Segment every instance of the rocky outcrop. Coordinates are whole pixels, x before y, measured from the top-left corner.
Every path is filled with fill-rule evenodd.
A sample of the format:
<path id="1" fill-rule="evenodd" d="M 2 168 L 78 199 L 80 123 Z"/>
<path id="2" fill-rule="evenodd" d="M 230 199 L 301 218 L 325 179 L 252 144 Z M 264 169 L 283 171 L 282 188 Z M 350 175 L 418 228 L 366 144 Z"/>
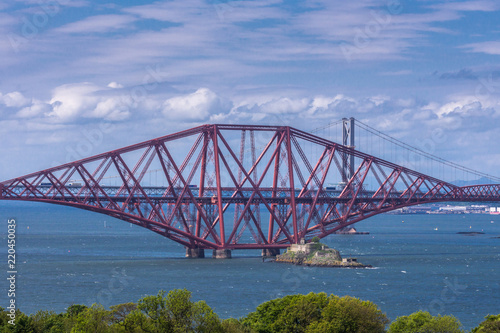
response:
<path id="1" fill-rule="evenodd" d="M 288 248 L 284 254 L 276 256 L 275 262 L 309 266 L 332 267 L 361 268 L 372 267 L 369 265 L 363 265 L 353 258 L 342 260 L 341 256 L 338 250 L 329 248 L 325 245 L 320 243 L 308 243 L 307 252 L 303 251 L 296 251 L 297 247 L 295 246 Z"/>

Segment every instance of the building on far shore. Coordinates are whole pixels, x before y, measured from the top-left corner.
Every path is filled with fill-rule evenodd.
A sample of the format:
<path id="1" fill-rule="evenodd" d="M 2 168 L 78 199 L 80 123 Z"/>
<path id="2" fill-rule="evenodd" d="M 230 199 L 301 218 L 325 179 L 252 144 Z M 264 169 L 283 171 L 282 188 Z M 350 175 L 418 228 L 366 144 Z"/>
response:
<path id="1" fill-rule="evenodd" d="M 453 205 L 431 204 L 425 204 L 421 205 L 406 207 L 389 212 L 389 214 L 500 214 L 500 207 L 491 207 L 488 205 Z"/>

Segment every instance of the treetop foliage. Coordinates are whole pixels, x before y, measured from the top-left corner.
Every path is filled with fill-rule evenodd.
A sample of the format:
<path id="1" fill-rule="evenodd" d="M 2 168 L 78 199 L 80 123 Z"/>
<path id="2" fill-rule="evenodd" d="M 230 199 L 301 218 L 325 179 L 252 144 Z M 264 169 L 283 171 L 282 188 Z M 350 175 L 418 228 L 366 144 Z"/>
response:
<path id="1" fill-rule="evenodd" d="M 407 316 L 398 317 L 389 327 L 388 333 L 463 333 L 462 326 L 458 319 L 452 316 L 432 316 L 429 312 L 419 311 Z"/>
<path id="2" fill-rule="evenodd" d="M 454 316 L 433 316 L 427 312 L 419 311 L 407 316 L 398 317 L 386 330 L 389 320 L 376 304 L 348 296 L 341 297 L 324 293 L 310 293 L 306 295 L 289 295 L 263 303 L 257 307 L 255 311 L 242 318 L 221 320 L 215 312 L 203 301 L 192 302 L 191 293 L 185 289 L 177 289 L 169 292 L 161 291 L 156 295 L 145 296 L 136 303 L 125 303 L 112 306 L 108 309 L 97 303 L 89 307 L 83 305 L 70 305 L 64 314 L 41 310 L 28 316 L 17 309 L 15 326 L 8 323 L 9 319 L 8 312 L 0 306 L 0 332 L 39 333 L 93 332 L 100 333 L 154 333 L 158 332 L 187 333 L 302 333 L 383 333 L 464 333 L 460 323 Z M 487 316 L 471 333 L 500 333 L 500 314 Z"/>

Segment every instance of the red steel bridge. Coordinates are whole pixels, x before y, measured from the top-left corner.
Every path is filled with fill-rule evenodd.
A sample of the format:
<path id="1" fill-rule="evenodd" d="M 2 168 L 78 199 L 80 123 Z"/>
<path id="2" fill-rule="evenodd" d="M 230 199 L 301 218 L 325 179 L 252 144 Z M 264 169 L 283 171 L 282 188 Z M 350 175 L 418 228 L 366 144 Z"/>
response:
<path id="1" fill-rule="evenodd" d="M 500 185 L 483 185 L 460 187 L 356 150 L 352 146 L 339 144 L 289 126 L 213 125 L 204 125 L 23 176 L 0 183 L 0 199 L 42 202 L 70 206 L 108 215 L 151 230 L 187 247 L 187 256 L 204 256 L 204 249 L 214 249 L 214 256 L 229 257 L 232 249 L 262 249 L 265 255 L 275 254 L 291 244 L 317 236 L 321 238 L 374 215 L 412 205 L 448 201 L 461 202 L 468 201 L 487 202 L 500 201 Z M 156 170 L 155 185 L 151 180 L 151 170 Z"/>

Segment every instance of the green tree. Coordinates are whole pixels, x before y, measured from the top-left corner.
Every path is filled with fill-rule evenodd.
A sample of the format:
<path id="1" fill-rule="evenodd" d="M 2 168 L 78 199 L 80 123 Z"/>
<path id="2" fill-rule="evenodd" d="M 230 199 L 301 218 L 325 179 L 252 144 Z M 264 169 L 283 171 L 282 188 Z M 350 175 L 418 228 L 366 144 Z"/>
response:
<path id="1" fill-rule="evenodd" d="M 65 325 L 64 316 L 61 314 L 57 314 L 52 311 L 40 310 L 37 312 L 29 316 L 30 323 L 34 333 L 61 333 L 65 332 Z"/>
<path id="2" fill-rule="evenodd" d="M 78 304 L 74 304 L 70 306 L 69 306 L 67 310 L 66 311 L 66 316 L 69 317 L 75 317 L 82 312 L 88 308 L 87 306 Z"/>
<path id="3" fill-rule="evenodd" d="M 34 332 L 33 330 L 32 323 L 29 317 L 18 309 L 16 311 L 15 321 L 15 325 L 11 325 L 10 323 L 6 322 L 2 328 L 2 333 L 4 332 L 23 333 L 29 333 Z M 10 316 L 9 319 L 10 321 Z"/>
<path id="4" fill-rule="evenodd" d="M 273 326 L 276 332 L 305 332 L 307 327 L 312 323 L 321 320 L 322 312 L 328 303 L 328 298 L 326 293 L 320 293 L 318 294 L 312 293 L 305 295 L 300 295 L 293 303 L 286 307 Z"/>
<path id="5" fill-rule="evenodd" d="M 63 318 L 64 328 L 64 332 L 71 332 L 72 329 L 75 325 L 77 321 L 78 315 L 86 310 L 88 307 L 84 305 L 78 304 L 74 304 L 70 306 L 69 306 L 64 314 L 62 314 Z"/>
<path id="6" fill-rule="evenodd" d="M 419 311 L 407 316 L 398 317 L 389 327 L 388 333 L 463 333 L 462 324 L 453 316 L 440 316 L 442 315 L 432 316 L 429 312 Z"/>
<path id="7" fill-rule="evenodd" d="M 217 314 L 207 305 L 205 301 L 198 301 L 192 305 L 192 322 L 193 332 L 201 333 L 224 332 L 221 321 Z"/>
<path id="8" fill-rule="evenodd" d="M 127 332 L 136 333 L 147 332 L 152 329 L 150 324 L 146 315 L 137 309 L 137 304 L 131 302 L 115 305 L 110 307 L 111 321 L 113 323 L 111 327 L 113 332 Z"/>
<path id="9" fill-rule="evenodd" d="M 261 333 L 267 333 L 276 332 L 273 325 L 280 317 L 285 309 L 290 306 L 293 306 L 297 299 L 304 295 L 289 295 L 282 298 L 275 299 L 261 304 L 256 308 L 256 311 L 249 314 L 243 318 L 242 322 L 245 326 L 249 327 L 255 331 Z"/>
<path id="10" fill-rule="evenodd" d="M 223 320 L 222 324 L 223 330 L 224 333 L 254 333 L 255 331 L 251 329 L 252 328 L 246 326 L 240 321 L 234 318 L 228 318 L 230 319 Z"/>
<path id="11" fill-rule="evenodd" d="M 156 296 L 151 295 L 143 297 L 138 303 L 138 309 L 145 313 L 150 320 L 154 328 L 154 332 L 173 332 L 173 324 L 169 316 L 167 306 L 166 304 L 165 291 L 161 290 Z"/>
<path id="12" fill-rule="evenodd" d="M 126 317 L 133 311 L 137 309 L 137 304 L 136 304 L 132 302 L 128 302 L 130 303 L 126 303 L 110 306 L 112 320 L 114 323 L 118 323 L 123 322 Z"/>
<path id="13" fill-rule="evenodd" d="M 147 315 L 140 311 L 141 310 L 136 309 L 129 313 L 124 319 L 121 323 L 115 324 L 115 327 L 121 327 L 124 332 L 131 333 L 154 332 L 158 332 L 158 330 L 155 326 L 152 321 Z"/>
<path id="14" fill-rule="evenodd" d="M 139 301 L 137 308 L 147 315 L 155 332 L 177 332 L 181 333 L 194 332 L 222 332 L 222 325 L 220 319 L 204 301 L 200 301 L 195 303 L 191 301 L 191 293 L 185 289 L 171 290 L 165 297 L 165 291 L 161 291 L 155 296 L 146 296 Z"/>
<path id="15" fill-rule="evenodd" d="M 91 333 L 89 332 L 101 333 L 110 332 L 110 325 L 112 321 L 112 316 L 110 311 L 105 309 L 102 305 L 98 304 L 93 304 L 91 307 L 87 308 L 79 313 L 76 318 L 75 324 L 72 328 L 71 332 L 77 333 Z"/>
<path id="16" fill-rule="evenodd" d="M 8 322 L 10 319 L 10 317 L 8 315 L 8 311 L 7 311 L 2 307 L 0 307 L 0 327 L 7 327 L 8 323 Z"/>
<path id="17" fill-rule="evenodd" d="M 385 314 L 373 303 L 369 301 L 363 301 L 359 299 L 348 296 L 340 297 L 331 295 L 327 304 L 322 313 L 321 319 L 309 326 L 306 332 L 311 333 L 341 332 L 364 333 L 380 333 L 385 332 L 385 327 L 389 321 Z"/>
<path id="18" fill-rule="evenodd" d="M 255 312 L 242 319 L 244 325 L 259 333 L 298 332 L 371 332 L 385 332 L 385 326 L 388 322 L 387 317 L 378 308 L 375 304 L 350 297 L 340 297 L 332 295 L 328 296 L 324 293 L 310 293 L 306 295 L 291 295 L 266 302 L 258 306 Z"/>
<path id="19" fill-rule="evenodd" d="M 317 236 L 316 236 L 312 238 L 311 242 L 314 243 L 319 243 L 320 242 L 320 238 Z"/>
<path id="20" fill-rule="evenodd" d="M 496 333 L 500 332 L 500 314 L 496 315 L 490 315 L 486 316 L 484 321 L 480 323 L 478 327 L 475 328 L 470 332 L 475 333 Z"/>

